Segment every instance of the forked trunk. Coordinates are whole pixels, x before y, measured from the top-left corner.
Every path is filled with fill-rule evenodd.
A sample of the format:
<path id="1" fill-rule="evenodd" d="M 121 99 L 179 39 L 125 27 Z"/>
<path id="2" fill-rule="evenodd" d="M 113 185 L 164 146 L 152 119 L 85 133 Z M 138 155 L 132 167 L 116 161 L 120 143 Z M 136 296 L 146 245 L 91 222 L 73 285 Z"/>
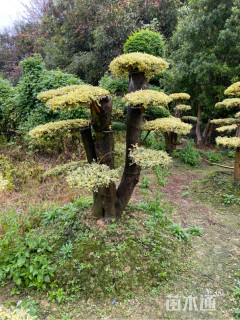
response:
<path id="1" fill-rule="evenodd" d="M 94 216 L 98 218 L 98 219 L 103 218 L 108 221 L 114 218 L 119 218 L 126 207 L 130 199 L 135 186 L 138 183 L 141 169 L 139 166 L 133 163 L 129 156 L 130 149 L 132 149 L 133 145 L 140 144 L 141 133 L 142 115 L 143 112 L 142 107 L 133 107 L 129 106 L 127 110 L 126 148 L 126 159 L 124 171 L 120 184 L 116 191 L 116 186 L 113 182 L 107 187 L 100 187 L 97 192 L 94 193 L 94 201 L 93 208 Z M 85 149 L 87 152 L 87 158 L 90 163 L 94 160 L 96 160 L 101 164 L 107 164 L 112 170 L 114 166 L 114 145 L 113 134 L 110 129 L 112 105 L 110 98 L 106 98 L 101 101 L 100 106 L 98 106 L 93 102 L 91 106 L 91 112 L 93 121 L 92 125 L 95 132 L 94 145 L 91 131 L 82 131 L 82 137 Z M 148 84 L 143 72 L 136 70 L 129 75 L 129 92 L 147 88 Z"/>

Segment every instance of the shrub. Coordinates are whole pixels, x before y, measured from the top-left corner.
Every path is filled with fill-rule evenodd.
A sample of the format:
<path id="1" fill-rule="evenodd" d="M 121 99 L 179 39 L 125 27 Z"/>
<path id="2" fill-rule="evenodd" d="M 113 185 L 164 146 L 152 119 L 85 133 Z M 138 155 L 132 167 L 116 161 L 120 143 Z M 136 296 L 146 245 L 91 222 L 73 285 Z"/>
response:
<path id="1" fill-rule="evenodd" d="M 158 118 L 163 118 L 171 116 L 169 110 L 163 107 L 159 108 L 160 107 L 151 106 L 146 109 L 145 113 L 148 120 L 154 120 Z"/>
<path id="2" fill-rule="evenodd" d="M 15 127 L 15 115 L 13 111 L 13 106 L 12 99 L 16 91 L 9 81 L 5 80 L 0 77 L 0 134 L 6 135 L 4 136 L 8 138 L 12 135 Z"/>
<path id="3" fill-rule="evenodd" d="M 14 111 L 16 115 L 16 119 L 19 132 L 25 132 L 40 124 L 52 121 L 86 117 L 85 110 L 81 108 L 70 112 L 62 111 L 58 111 L 54 112 L 46 108 L 44 103 L 40 102 L 37 98 L 38 93 L 47 90 L 62 87 L 73 84 L 83 84 L 81 80 L 70 74 L 64 73 L 59 70 L 54 70 L 48 71 L 45 66 L 40 56 L 36 55 L 36 56 L 25 59 L 20 63 L 22 70 L 22 75 L 16 88 L 16 91 L 13 100 L 15 106 Z"/>
<path id="4" fill-rule="evenodd" d="M 122 95 L 128 92 L 128 81 L 126 78 L 114 76 L 115 75 L 104 75 L 106 76 L 102 77 L 99 83 L 99 86 L 113 93 Z"/>
<path id="5" fill-rule="evenodd" d="M 195 144 L 193 140 L 189 140 L 186 146 L 180 150 L 178 150 L 174 151 L 173 156 L 177 157 L 183 162 L 192 166 L 196 166 L 200 164 L 201 159 L 200 152 L 196 149 L 195 148 Z"/>
<path id="6" fill-rule="evenodd" d="M 162 57 L 164 54 L 164 43 L 162 35 L 159 33 L 148 30 L 142 30 L 134 33 L 129 37 L 124 45 L 124 53 L 141 52 L 150 54 L 156 56 Z"/>

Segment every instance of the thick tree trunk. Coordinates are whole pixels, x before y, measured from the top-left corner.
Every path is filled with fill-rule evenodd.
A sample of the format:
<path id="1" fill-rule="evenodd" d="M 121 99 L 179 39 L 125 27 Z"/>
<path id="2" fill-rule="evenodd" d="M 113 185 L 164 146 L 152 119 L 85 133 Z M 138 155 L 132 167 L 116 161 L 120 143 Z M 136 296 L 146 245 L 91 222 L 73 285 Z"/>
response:
<path id="1" fill-rule="evenodd" d="M 144 72 L 139 72 L 137 69 L 133 71 L 129 74 L 129 85 L 128 92 L 130 93 L 139 90 L 143 90 L 147 89 L 148 85 L 147 79 L 146 78 Z"/>
<path id="2" fill-rule="evenodd" d="M 133 107 L 129 106 L 127 112 L 127 118 L 126 141 L 126 159 L 124 171 L 120 184 L 117 190 L 116 209 L 116 213 L 118 217 L 119 217 L 126 207 L 130 199 L 135 186 L 138 183 L 141 169 L 141 167 L 135 164 L 129 156 L 130 150 L 133 149 L 133 145 L 140 144 L 141 135 L 142 113 L 142 107 Z"/>
<path id="3" fill-rule="evenodd" d="M 110 98 L 106 98 L 101 101 L 100 106 L 98 106 L 94 103 L 92 103 L 91 108 L 92 120 L 93 118 L 92 124 L 95 134 L 94 148 L 97 160 L 99 164 L 104 164 L 108 166 L 112 169 L 114 168 L 114 142 L 113 133 L 110 129 L 111 119 L 112 106 L 112 102 Z M 100 218 L 110 219 L 115 217 L 115 210 L 114 210 L 116 194 L 116 187 L 114 182 L 107 187 L 100 187 L 97 192 L 94 192 L 93 198 L 94 196 L 93 212 L 95 217 Z"/>
<path id="4" fill-rule="evenodd" d="M 135 164 L 129 157 L 130 150 L 137 144 L 140 145 L 141 141 L 141 128 L 143 116 L 142 115 L 143 111 L 142 107 L 133 107 L 129 106 L 127 110 L 127 116 L 126 139 L 126 159 L 124 171 L 120 184 L 117 190 L 115 208 L 116 216 L 119 217 L 125 209 L 130 199 L 134 189 L 139 180 L 141 169 L 141 167 Z M 148 88 L 148 83 L 144 73 L 137 70 L 137 69 L 129 74 L 129 86 L 128 91 L 129 93 L 133 92 L 137 90 L 144 90 Z"/>
<path id="5" fill-rule="evenodd" d="M 175 151 L 177 146 L 177 139 L 178 137 L 176 133 L 171 132 L 169 133 L 165 133 L 164 138 L 165 136 L 166 150 L 169 155 L 172 155 L 173 151 Z"/>

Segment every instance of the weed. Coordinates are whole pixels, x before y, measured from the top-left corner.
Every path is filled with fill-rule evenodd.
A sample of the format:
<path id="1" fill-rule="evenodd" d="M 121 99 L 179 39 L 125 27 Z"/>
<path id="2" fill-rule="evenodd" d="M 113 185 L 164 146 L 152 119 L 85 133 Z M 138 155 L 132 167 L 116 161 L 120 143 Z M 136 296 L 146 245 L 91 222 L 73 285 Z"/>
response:
<path id="1" fill-rule="evenodd" d="M 170 228 L 173 233 L 180 241 L 183 240 L 188 240 L 189 238 L 189 236 L 187 232 L 186 233 L 186 229 L 182 228 L 181 223 L 175 224 L 176 223 L 172 224 Z"/>
<path id="2" fill-rule="evenodd" d="M 230 194 L 224 194 L 223 197 L 223 203 L 228 205 L 231 204 L 235 203 L 236 201 L 235 196 L 232 194 L 228 195 Z"/>
<path id="3" fill-rule="evenodd" d="M 145 189 L 149 188 L 152 181 L 153 180 L 147 177 L 144 177 L 141 182 L 141 187 Z"/>
<path id="4" fill-rule="evenodd" d="M 193 140 L 189 140 L 186 146 L 179 150 L 174 151 L 173 156 L 177 157 L 178 158 L 183 162 L 186 164 L 193 166 L 196 166 L 200 164 L 201 160 L 200 152 L 196 149 L 195 148 L 195 144 Z"/>

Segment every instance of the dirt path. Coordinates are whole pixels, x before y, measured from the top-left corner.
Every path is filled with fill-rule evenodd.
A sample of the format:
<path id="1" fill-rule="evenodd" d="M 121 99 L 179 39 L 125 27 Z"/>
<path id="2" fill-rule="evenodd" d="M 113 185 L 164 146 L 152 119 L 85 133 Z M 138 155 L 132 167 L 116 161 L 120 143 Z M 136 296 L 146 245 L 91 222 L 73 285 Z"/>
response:
<path id="1" fill-rule="evenodd" d="M 193 180 L 201 177 L 190 172 L 180 173 L 174 172 L 169 179 L 169 183 L 162 189 L 173 206 L 176 213 L 174 220 L 180 222 L 183 227 L 192 226 L 198 226 L 202 227 L 203 233 L 203 237 L 193 237 L 193 249 L 191 255 L 188 274 L 179 277 L 175 284 L 175 289 L 173 293 L 180 297 L 183 307 L 186 303 L 185 297 L 192 296 L 188 300 L 188 304 L 185 312 L 172 312 L 173 318 L 180 319 L 234 319 L 230 309 L 231 303 L 231 289 L 236 283 L 236 274 L 240 269 L 239 263 L 240 259 L 240 239 L 239 216 L 233 214 L 229 211 L 223 212 L 216 210 L 209 204 L 197 204 L 196 202 L 187 190 Z M 211 312 L 204 311 L 200 312 L 199 310 L 205 308 L 206 294 L 215 295 L 211 299 L 215 306 L 210 307 Z M 190 309 L 197 311 L 190 313 Z M 192 308 L 189 304 L 192 299 Z M 203 305 L 201 308 L 201 297 Z"/>

